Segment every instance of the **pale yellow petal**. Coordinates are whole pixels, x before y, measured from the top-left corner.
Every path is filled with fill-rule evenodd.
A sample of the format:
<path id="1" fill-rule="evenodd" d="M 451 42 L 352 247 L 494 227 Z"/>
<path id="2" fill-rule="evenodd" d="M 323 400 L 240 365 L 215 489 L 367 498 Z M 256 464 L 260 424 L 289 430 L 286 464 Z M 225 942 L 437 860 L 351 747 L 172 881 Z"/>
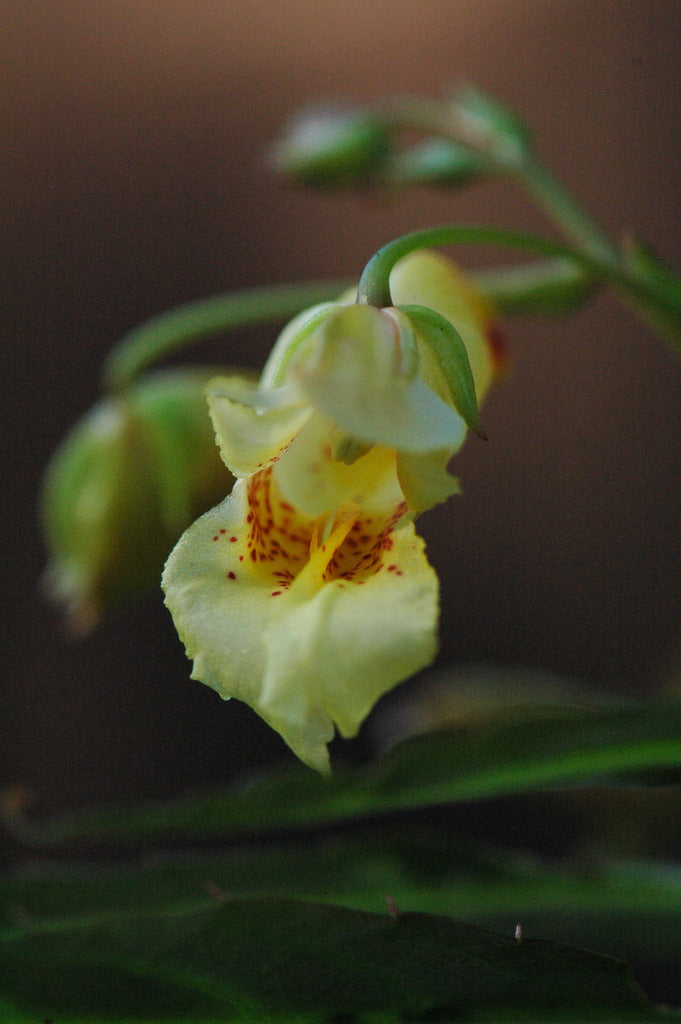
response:
<path id="1" fill-rule="evenodd" d="M 326 752 L 317 738 L 323 722 L 334 723 L 344 737 L 354 736 L 376 701 L 391 688 L 431 662 L 435 655 L 438 612 L 438 580 L 426 559 L 423 543 L 410 523 L 391 534 L 392 545 L 371 574 L 351 582 L 342 577 L 326 583 L 310 596 L 308 589 L 294 586 L 283 597 L 266 635 L 267 663 L 259 710 L 275 727 L 301 759 L 319 769 L 324 767 Z"/>
<path id="2" fill-rule="evenodd" d="M 207 392 L 209 410 L 223 461 L 235 476 L 247 476 L 278 458 L 305 424 L 313 411 L 294 386 L 265 391 L 248 381 L 235 377 L 212 380 Z"/>
<path id="3" fill-rule="evenodd" d="M 267 624 L 272 599 L 263 599 L 275 588 L 263 585 L 262 576 L 254 575 L 249 563 L 246 542 L 246 518 L 248 514 L 245 481 L 238 481 L 226 500 L 197 520 L 182 536 L 167 560 L 162 580 L 166 603 L 172 615 L 178 634 L 185 645 L 188 657 L 194 661 L 192 676 L 217 690 L 224 697 L 236 696 L 252 705 L 257 699 L 265 666 L 262 636 Z"/>
<path id="4" fill-rule="evenodd" d="M 328 770 L 327 746 L 336 726 L 344 736 L 353 736 L 377 699 L 387 690 L 430 662 L 435 654 L 438 607 L 438 580 L 425 557 L 423 543 L 410 525 L 364 537 L 360 532 L 370 528 L 359 510 L 349 509 L 324 540 L 304 519 L 291 525 L 306 535 L 307 557 L 299 550 L 283 564 L 279 555 L 260 559 L 270 550 L 266 544 L 252 545 L 258 530 L 253 522 L 254 494 L 252 482 L 240 480 L 227 500 L 198 520 L 181 538 L 167 562 L 163 577 L 166 601 L 193 665 L 192 675 L 217 690 L 224 697 L 234 696 L 246 702 L 278 732 L 303 761 L 320 771 Z M 367 544 L 367 551 L 349 546 L 360 534 Z"/>
<path id="5" fill-rule="evenodd" d="M 319 304 L 301 312 L 284 327 L 277 339 L 264 366 L 261 378 L 261 387 L 266 388 L 273 388 L 282 384 L 291 360 L 299 357 L 309 339 L 313 336 L 316 329 L 324 320 L 327 314 L 334 311 L 341 303 L 327 303 Z"/>
<path id="6" fill-rule="evenodd" d="M 368 452 L 349 465 L 333 457 L 344 435 L 326 418 L 316 412 L 308 421 L 275 466 L 274 473 L 279 489 L 288 501 L 306 515 L 315 518 L 348 502 L 364 507 L 375 515 L 382 509 L 390 510 L 403 498 L 396 472 L 394 451 L 380 446 L 372 446 Z"/>
<path id="7" fill-rule="evenodd" d="M 449 451 L 438 451 L 419 455 L 408 453 L 399 453 L 397 460 L 397 475 L 406 501 L 411 512 L 416 516 L 455 495 L 460 493 L 460 485 L 458 479 L 449 473 L 447 466 L 450 455 Z"/>

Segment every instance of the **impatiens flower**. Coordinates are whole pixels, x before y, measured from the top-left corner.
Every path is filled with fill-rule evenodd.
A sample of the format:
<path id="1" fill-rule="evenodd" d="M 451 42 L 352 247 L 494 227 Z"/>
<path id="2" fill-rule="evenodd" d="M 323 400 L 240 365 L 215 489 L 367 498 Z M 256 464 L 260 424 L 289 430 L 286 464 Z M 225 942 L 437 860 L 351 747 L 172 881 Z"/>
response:
<path id="1" fill-rule="evenodd" d="M 446 259 L 423 251 L 403 259 L 390 276 L 394 307 L 382 310 L 363 304 L 330 303 L 304 313 L 286 328 L 274 348 L 258 385 L 236 377 L 217 378 L 208 388 L 209 406 L 223 460 L 237 480 L 230 497 L 187 529 L 167 561 L 163 579 L 167 603 L 193 665 L 193 675 L 225 696 L 242 699 L 276 730 L 303 761 L 322 772 L 329 769 L 327 746 L 336 729 L 345 737 L 353 736 L 380 695 L 430 662 L 435 655 L 439 584 L 412 524 L 415 515 L 457 491 L 457 483 L 447 472 L 447 463 L 477 415 L 475 391 L 481 398 L 495 371 L 489 311 Z"/>

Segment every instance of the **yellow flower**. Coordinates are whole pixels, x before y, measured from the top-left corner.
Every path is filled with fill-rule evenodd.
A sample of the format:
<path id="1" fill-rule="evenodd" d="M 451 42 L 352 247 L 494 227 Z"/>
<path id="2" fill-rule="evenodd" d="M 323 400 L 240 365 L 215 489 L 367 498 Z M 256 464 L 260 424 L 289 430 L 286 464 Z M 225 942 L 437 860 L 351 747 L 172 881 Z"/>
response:
<path id="1" fill-rule="evenodd" d="M 456 406 L 466 405 L 465 388 L 473 389 L 469 358 L 480 397 L 494 373 L 494 355 L 488 339 L 489 313 L 449 262 L 436 255 L 421 252 L 406 258 L 394 269 L 390 286 L 396 307 L 381 311 L 368 305 L 326 304 L 301 315 L 281 334 L 257 386 L 240 378 L 218 378 L 208 387 L 209 406 L 223 460 L 238 480 L 228 498 L 188 529 L 170 556 L 163 577 L 167 604 L 193 664 L 193 675 L 226 696 L 242 699 L 276 730 L 303 761 L 320 771 L 329 770 L 327 746 L 336 729 L 345 737 L 353 736 L 380 695 L 430 662 L 436 653 L 438 582 L 411 521 L 415 515 L 458 490 L 446 464 L 465 438 L 466 425 Z M 456 361 L 464 380 L 457 383 L 440 335 L 453 322 L 464 341 Z"/>

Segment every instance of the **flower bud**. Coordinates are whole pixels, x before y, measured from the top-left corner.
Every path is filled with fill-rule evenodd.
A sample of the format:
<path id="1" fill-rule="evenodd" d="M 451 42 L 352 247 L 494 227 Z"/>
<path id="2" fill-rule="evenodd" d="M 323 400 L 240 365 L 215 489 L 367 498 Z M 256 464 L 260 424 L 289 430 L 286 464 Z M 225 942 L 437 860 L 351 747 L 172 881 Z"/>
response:
<path id="1" fill-rule="evenodd" d="M 216 450 L 204 392 L 209 373 L 168 371 L 151 376 L 124 394 L 103 398 L 75 425 L 54 454 L 46 472 L 42 498 L 42 521 L 50 558 L 43 581 L 50 597 L 64 606 L 72 630 L 81 633 L 88 631 L 105 613 L 158 586 L 164 559 L 183 530 L 201 513 L 213 505 L 231 482 Z"/>
<path id="2" fill-rule="evenodd" d="M 434 138 L 406 148 L 394 153 L 387 162 L 383 176 L 387 183 L 404 187 L 409 186 L 426 186 L 459 187 L 480 179 L 488 173 L 487 162 L 482 158 L 465 147 L 453 141 Z"/>
<path id="3" fill-rule="evenodd" d="M 357 185 L 372 179 L 380 169 L 390 150 L 389 135 L 378 119 L 363 111 L 318 109 L 305 112 L 289 125 L 280 141 L 274 147 L 272 157 L 275 168 L 302 184 L 320 187 L 345 187 Z"/>

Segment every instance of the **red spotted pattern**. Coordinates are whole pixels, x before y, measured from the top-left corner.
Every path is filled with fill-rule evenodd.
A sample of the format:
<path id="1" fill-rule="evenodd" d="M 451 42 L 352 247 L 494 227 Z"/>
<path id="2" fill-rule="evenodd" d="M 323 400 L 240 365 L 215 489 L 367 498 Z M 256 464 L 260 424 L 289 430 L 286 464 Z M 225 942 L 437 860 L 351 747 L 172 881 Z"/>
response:
<path id="1" fill-rule="evenodd" d="M 347 515 L 339 521 L 333 521 L 329 530 L 328 515 L 317 521 L 303 517 L 279 494 L 270 466 L 251 476 L 247 484 L 248 511 L 244 536 L 231 535 L 226 540 L 240 545 L 239 561 L 249 565 L 251 575 L 263 575 L 275 584 L 270 596 L 276 597 L 289 588 L 316 548 L 328 549 L 329 558 L 321 577 L 322 582 L 336 582 L 342 587 L 344 581 L 361 584 L 370 576 L 384 568 L 384 559 L 393 547 L 392 531 L 408 510 L 405 501 L 398 503 L 390 515 L 369 516 L 359 509 L 356 514 L 348 513 L 354 522 L 339 546 L 334 546 L 329 535 L 343 521 L 348 522 Z M 386 569 L 401 576 L 401 570 L 391 563 Z M 325 532 L 329 539 L 319 544 L 318 535 Z M 230 570 L 226 575 L 229 580 L 237 579 L 236 574 Z"/>

